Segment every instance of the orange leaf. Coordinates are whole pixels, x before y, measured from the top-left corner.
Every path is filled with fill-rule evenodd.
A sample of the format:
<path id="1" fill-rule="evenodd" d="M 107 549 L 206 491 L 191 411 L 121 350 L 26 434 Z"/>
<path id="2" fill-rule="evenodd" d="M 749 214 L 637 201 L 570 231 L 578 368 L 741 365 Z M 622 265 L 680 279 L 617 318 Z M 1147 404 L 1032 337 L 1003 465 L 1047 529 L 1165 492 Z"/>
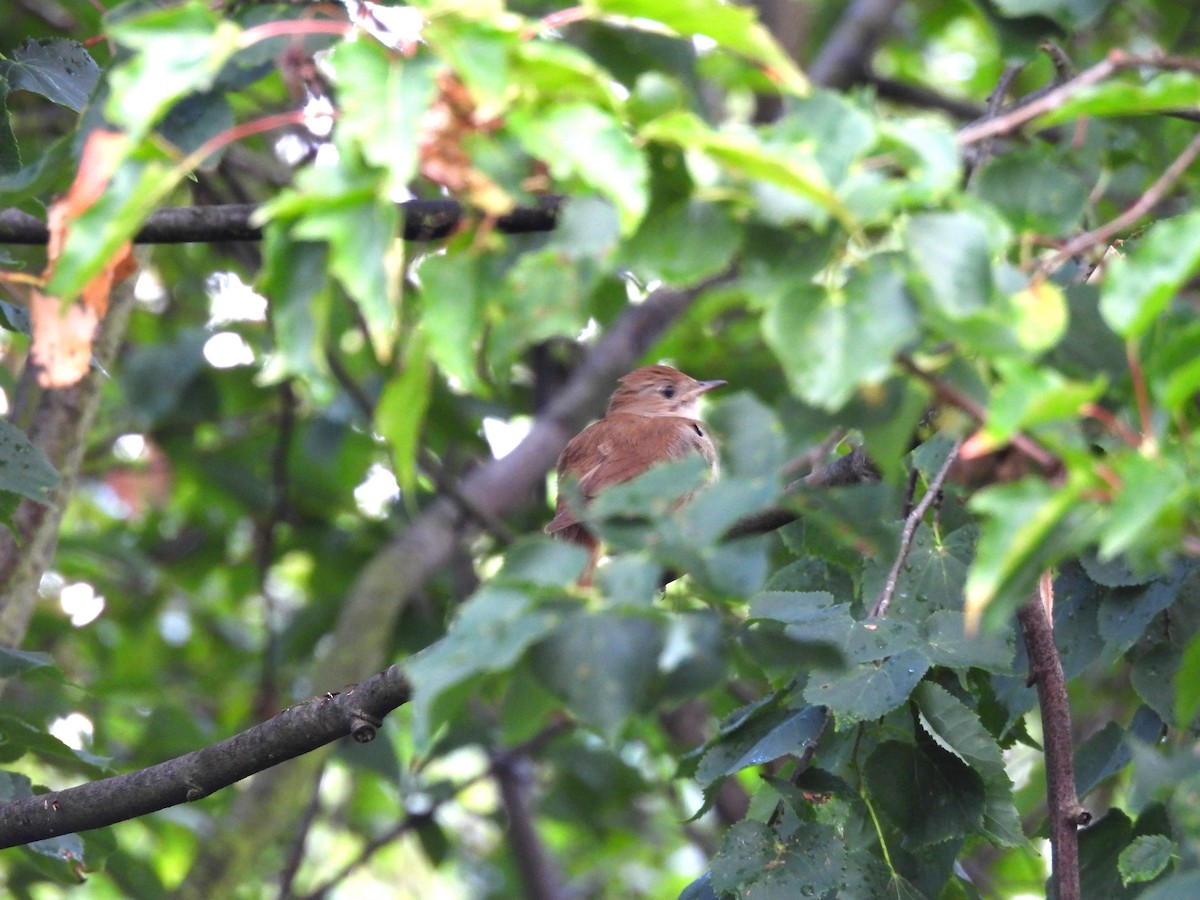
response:
<path id="1" fill-rule="evenodd" d="M 44 388 L 58 388 L 72 386 L 87 373 L 90 362 L 92 344 L 100 318 L 96 311 L 81 302 L 73 303 L 63 316 L 58 298 L 33 290 L 31 298 L 32 337 L 31 356 L 37 368 L 38 384 Z"/>
<path id="2" fill-rule="evenodd" d="M 48 264 L 46 276 L 50 275 L 55 261 L 60 254 L 69 222 L 78 217 L 99 199 L 123 157 L 127 138 L 123 133 L 96 128 L 88 137 L 75 178 L 66 194 L 53 203 L 48 212 L 47 222 L 50 234 L 48 248 Z"/>

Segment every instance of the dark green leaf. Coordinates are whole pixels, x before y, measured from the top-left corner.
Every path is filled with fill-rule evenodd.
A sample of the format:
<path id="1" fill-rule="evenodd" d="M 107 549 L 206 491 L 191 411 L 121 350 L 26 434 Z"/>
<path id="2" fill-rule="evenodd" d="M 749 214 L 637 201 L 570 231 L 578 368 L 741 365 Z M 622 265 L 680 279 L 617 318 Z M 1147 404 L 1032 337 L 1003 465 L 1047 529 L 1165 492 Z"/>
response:
<path id="1" fill-rule="evenodd" d="M 11 492 L 41 503 L 46 503 L 52 490 L 59 484 L 59 476 L 42 451 L 33 445 L 22 431 L 6 419 L 0 418 L 0 489 Z"/>
<path id="2" fill-rule="evenodd" d="M 77 42 L 61 39 L 39 40 L 30 39 L 6 53 L 7 58 L 0 61 L 0 79 L 6 79 L 11 90 L 23 90 L 39 94 L 54 102 L 78 112 L 82 111 L 100 76 L 100 69 L 89 53 Z"/>
<path id="3" fill-rule="evenodd" d="M 871 663 L 863 664 L 845 673 L 813 672 L 804 693 L 805 699 L 814 704 L 829 707 L 834 713 L 840 726 L 844 723 L 870 720 L 879 718 L 906 701 L 929 667 L 929 661 L 921 651 L 913 649 L 903 651 L 878 665 Z"/>
<path id="4" fill-rule="evenodd" d="M 716 893 L 734 892 L 737 896 L 762 900 L 782 900 L 800 897 L 822 898 L 829 894 L 836 897 L 844 883 L 847 860 L 845 848 L 832 827 L 814 822 L 803 822 L 796 831 L 783 836 L 761 822 L 743 821 L 731 827 L 711 864 L 712 886 Z"/>
<path id="5" fill-rule="evenodd" d="M 645 618 L 603 612 L 596 614 L 580 611 L 570 616 L 538 646 L 533 659 L 535 671 L 548 688 L 563 699 L 572 713 L 599 731 L 610 740 L 615 740 L 630 716 L 645 707 L 658 669 L 658 659 L 663 647 L 663 632 L 657 623 Z"/>

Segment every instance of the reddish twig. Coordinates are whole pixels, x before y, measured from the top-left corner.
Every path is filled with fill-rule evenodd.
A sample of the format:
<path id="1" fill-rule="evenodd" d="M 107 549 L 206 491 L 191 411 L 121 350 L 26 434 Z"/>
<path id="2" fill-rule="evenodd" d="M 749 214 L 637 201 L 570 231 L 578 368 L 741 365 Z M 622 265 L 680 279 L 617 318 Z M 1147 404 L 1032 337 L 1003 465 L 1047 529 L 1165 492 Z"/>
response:
<path id="1" fill-rule="evenodd" d="M 1126 354 L 1138 410 L 1140 427 L 1144 436 L 1152 434 L 1153 428 L 1151 413 L 1151 404 L 1145 377 L 1136 342 L 1131 340 L 1126 343 Z"/>
<path id="2" fill-rule="evenodd" d="M 1069 241 L 1052 257 L 1038 265 L 1033 277 L 1039 279 L 1054 271 L 1070 259 L 1102 245 L 1108 245 L 1121 232 L 1129 228 L 1146 215 L 1162 200 L 1169 189 L 1174 185 L 1200 154 L 1200 134 L 1198 134 L 1153 184 L 1125 211 L 1110 221 Z"/>
<path id="3" fill-rule="evenodd" d="M 928 384 L 942 400 L 968 414 L 979 424 L 986 422 L 986 409 L 959 389 L 919 367 L 911 358 L 904 354 L 897 354 L 897 361 L 901 368 Z M 1011 444 L 1031 460 L 1047 475 L 1052 475 L 1061 471 L 1062 463 L 1058 457 L 1027 435 L 1017 432 L 1010 437 Z"/>

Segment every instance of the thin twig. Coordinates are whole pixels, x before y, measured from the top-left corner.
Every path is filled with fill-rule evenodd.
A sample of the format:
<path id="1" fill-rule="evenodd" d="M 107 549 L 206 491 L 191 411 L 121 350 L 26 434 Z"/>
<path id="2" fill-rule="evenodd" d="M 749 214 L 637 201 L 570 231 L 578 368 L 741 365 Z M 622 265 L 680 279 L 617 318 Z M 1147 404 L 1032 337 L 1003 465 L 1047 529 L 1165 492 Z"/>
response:
<path id="1" fill-rule="evenodd" d="M 1018 620 L 1029 656 L 1032 678 L 1036 686 L 1042 722 L 1049 815 L 1049 830 L 1052 853 L 1052 879 L 1056 900 L 1081 900 L 1078 852 L 1078 828 L 1089 823 L 1092 815 L 1081 806 L 1075 788 L 1069 700 L 1060 658 L 1054 640 L 1052 620 L 1047 610 L 1052 609 L 1053 591 L 1052 580 L 1048 571 L 1041 577 L 1038 590 L 1018 612 Z"/>
<path id="2" fill-rule="evenodd" d="M 1112 50 L 1104 59 L 1070 79 L 1043 91 L 1038 91 L 1021 100 L 1001 116 L 970 124 L 958 132 L 956 139 L 960 146 L 973 144 L 988 138 L 1013 133 L 1029 122 L 1063 105 L 1075 94 L 1087 87 L 1100 83 L 1120 71 L 1144 67 L 1149 67 L 1164 71 L 1200 71 L 1200 60 L 1158 54 L 1146 55 L 1132 55 L 1120 50 Z"/>
<path id="3" fill-rule="evenodd" d="M 1072 258 L 1101 246 L 1107 246 L 1116 235 L 1132 226 L 1155 207 L 1200 154 L 1200 134 L 1197 134 L 1164 172 L 1127 210 L 1108 222 L 1069 241 L 1054 256 L 1039 264 L 1034 274 L 1035 279 L 1044 277 L 1053 272 Z"/>
<path id="4" fill-rule="evenodd" d="M 986 409 L 959 389 L 933 374 L 921 369 L 907 354 L 898 354 L 896 358 L 899 366 L 931 387 L 942 400 L 968 414 L 979 424 L 986 422 Z M 1061 472 L 1063 465 L 1059 458 L 1027 435 L 1016 431 L 1010 438 L 1010 443 L 1036 464 L 1048 476 Z"/>
<path id="5" fill-rule="evenodd" d="M 575 726 L 574 722 L 564 716 L 553 721 L 537 734 L 518 745 L 502 750 L 495 754 L 487 768 L 461 782 L 445 795 L 433 799 L 429 807 L 416 812 L 410 812 L 394 826 L 365 844 L 354 859 L 347 863 L 338 871 L 308 893 L 302 896 L 302 900 L 317 900 L 326 896 L 364 865 L 380 850 L 397 840 L 409 831 L 430 821 L 440 807 L 460 796 L 466 790 L 493 776 L 497 765 L 502 765 L 515 754 L 527 756 L 540 752 L 545 746 Z"/>
<path id="6" fill-rule="evenodd" d="M 930 482 L 925 493 L 905 520 L 901 535 L 899 550 L 879 595 L 869 612 L 869 618 L 878 618 L 884 616 L 895 594 L 901 569 L 910 551 L 917 527 L 938 495 L 957 457 L 962 445 L 962 440 L 955 442 L 945 460 Z"/>

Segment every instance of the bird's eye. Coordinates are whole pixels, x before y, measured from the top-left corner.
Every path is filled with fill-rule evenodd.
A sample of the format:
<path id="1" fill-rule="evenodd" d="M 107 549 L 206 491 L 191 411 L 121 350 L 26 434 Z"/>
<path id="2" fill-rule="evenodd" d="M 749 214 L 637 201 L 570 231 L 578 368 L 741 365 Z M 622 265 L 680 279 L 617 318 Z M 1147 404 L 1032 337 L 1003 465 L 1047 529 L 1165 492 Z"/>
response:
<path id="1" fill-rule="evenodd" d="M 668 384 L 661 387 L 659 391 L 664 398 L 670 399 L 675 396 L 676 391 L 674 386 Z"/>

